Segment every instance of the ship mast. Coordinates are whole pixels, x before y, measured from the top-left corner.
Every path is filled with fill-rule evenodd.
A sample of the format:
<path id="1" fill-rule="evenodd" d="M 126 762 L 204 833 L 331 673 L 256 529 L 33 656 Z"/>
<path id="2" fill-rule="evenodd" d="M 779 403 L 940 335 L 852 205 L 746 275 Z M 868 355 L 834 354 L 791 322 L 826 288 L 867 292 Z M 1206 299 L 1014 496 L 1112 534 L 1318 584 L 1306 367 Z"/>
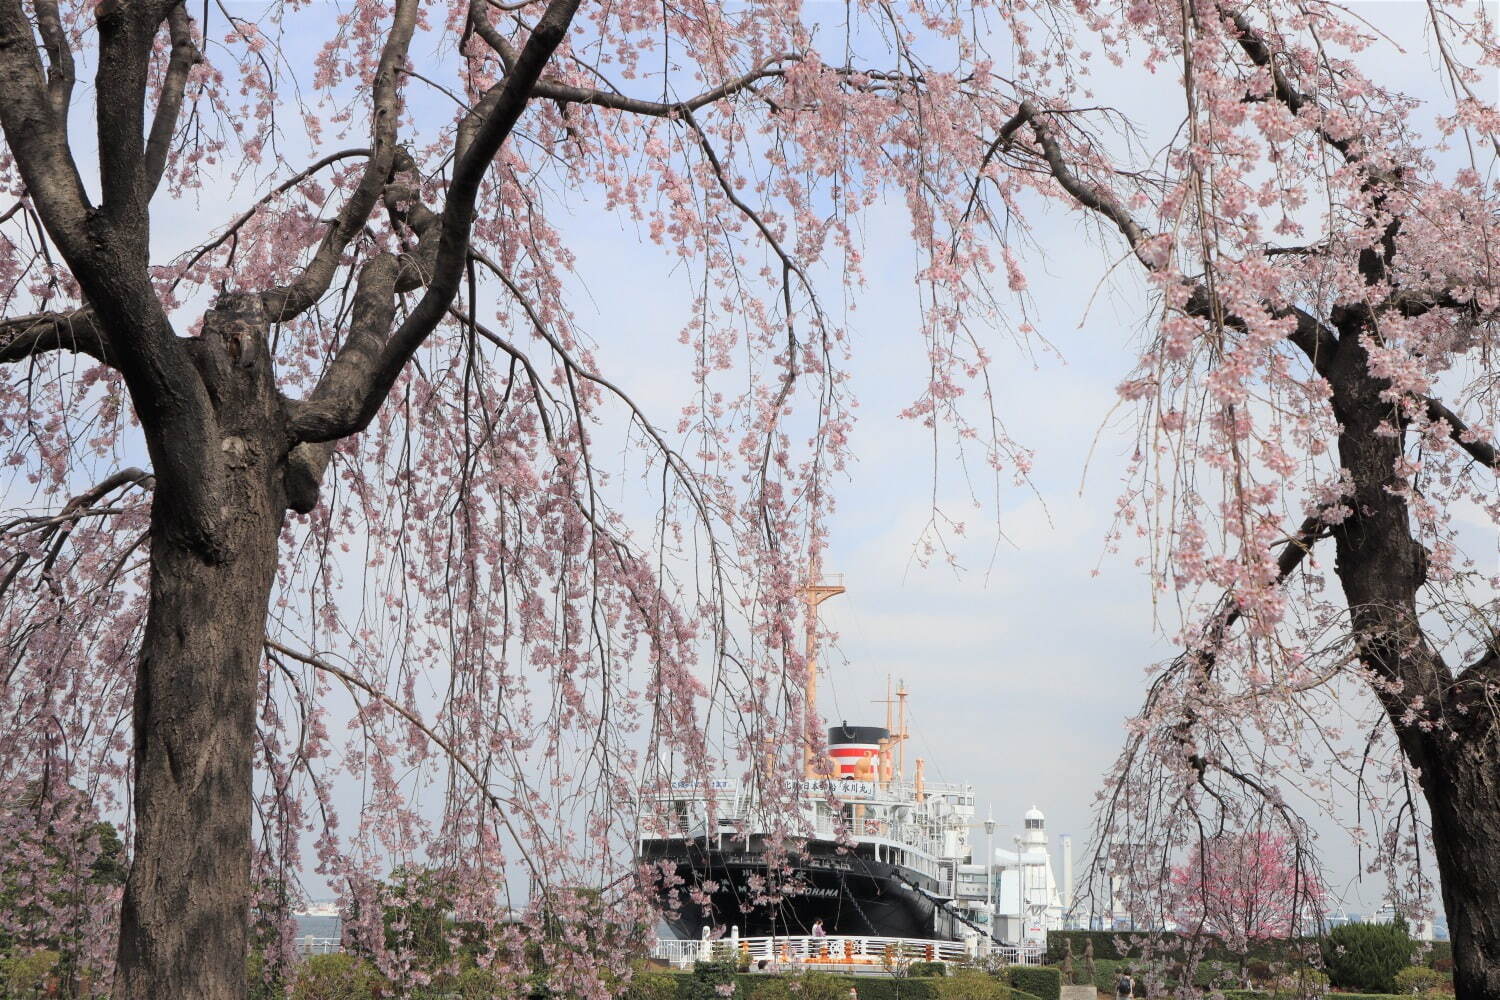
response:
<path id="1" fill-rule="evenodd" d="M 887 683 L 887 697 L 883 699 L 875 699 L 876 703 L 883 703 L 886 707 L 886 728 L 888 735 L 883 745 L 882 753 L 886 755 L 887 760 L 900 747 L 898 760 L 894 767 L 894 779 L 898 784 L 904 780 L 904 745 L 909 736 L 906 726 L 906 699 L 909 693 L 905 688 L 904 679 L 897 682 L 899 686 L 893 699 L 891 695 L 891 679 L 888 674 Z M 892 705 L 899 705 L 899 722 L 892 728 Z"/>
<path id="2" fill-rule="evenodd" d="M 804 594 L 807 603 L 806 626 L 806 673 L 804 730 L 803 764 L 804 776 L 809 779 L 818 777 L 813 758 L 813 748 L 815 736 L 811 729 L 816 719 L 817 672 L 816 655 L 817 649 L 818 607 L 823 601 L 846 592 L 840 577 L 826 577 L 816 573 L 805 589 Z"/>
<path id="3" fill-rule="evenodd" d="M 897 783 L 904 781 L 905 744 L 909 737 L 906 725 L 906 701 L 908 694 L 902 679 L 899 683 L 897 694 L 899 702 L 899 731 L 892 737 L 898 742 L 899 752 L 896 774 Z"/>

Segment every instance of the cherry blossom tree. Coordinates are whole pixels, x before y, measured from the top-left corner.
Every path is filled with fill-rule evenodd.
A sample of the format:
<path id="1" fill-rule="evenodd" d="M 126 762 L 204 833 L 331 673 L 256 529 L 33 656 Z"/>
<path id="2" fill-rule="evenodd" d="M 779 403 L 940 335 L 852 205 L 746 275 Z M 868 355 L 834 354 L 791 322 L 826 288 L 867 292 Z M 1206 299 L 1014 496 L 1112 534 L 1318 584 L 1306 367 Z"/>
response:
<path id="1" fill-rule="evenodd" d="M 914 414 L 941 413 L 982 358 L 964 329 L 988 273 L 991 248 L 954 239 L 998 105 L 973 11 L 860 8 L 819 48 L 821 25 L 792 4 L 582 5 L 576 0 L 272 4 L 255 14 L 160 0 L 0 2 L 0 184 L 12 200 L 0 215 L 0 413 L 11 471 L 0 590 L 5 656 L 0 777 L 6 789 L 86 787 L 103 815 L 127 814 L 130 867 L 117 919 L 93 922 L 100 951 L 115 947 L 115 997 L 243 997 L 247 946 L 269 978 L 294 955 L 288 910 L 301 899 L 304 862 L 342 894 L 350 938 L 367 942 L 385 977 L 411 987 L 431 973 L 382 931 L 381 879 L 393 870 L 431 870 L 432 903 L 485 943 L 480 957 L 500 994 L 521 992 L 535 973 L 557 994 L 605 997 L 651 921 L 627 851 L 652 786 L 736 766 L 773 801 L 818 722 L 798 715 L 801 588 L 823 542 L 831 476 L 847 455 L 846 334 L 821 301 L 858 287 L 857 214 L 886 191 L 902 194 L 919 237 L 933 371 Z M 610 214 L 688 273 L 683 369 L 692 394 L 672 431 L 601 370 L 566 295 L 585 280 L 559 221 L 578 210 Z M 996 467 L 1010 460 L 1002 437 L 989 434 Z"/>
<path id="2" fill-rule="evenodd" d="M 1273 938 L 1288 938 L 1318 923 L 1322 892 L 1305 881 L 1292 838 L 1280 834 L 1258 831 L 1239 834 L 1225 834 L 1203 839 L 1184 862 L 1171 872 L 1175 918 L 1179 928 L 1216 935 L 1232 950 L 1243 953 L 1251 942 Z"/>
<path id="3" fill-rule="evenodd" d="M 1500 987 L 1494 858 L 1500 850 L 1495 592 L 1500 579 L 1472 545 L 1492 535 L 1496 506 L 1495 398 L 1489 346 L 1496 332 L 1494 71 L 1500 55 L 1486 11 L 1440 2 L 1426 6 L 1426 39 L 1395 41 L 1333 7 L 1204 4 L 1131 6 L 1127 18 L 1142 27 L 1146 63 L 1177 75 L 1184 99 L 1181 129 L 1153 159 L 1133 170 L 1053 105 L 1023 102 L 1017 117 L 1051 180 L 1118 237 L 1160 297 L 1160 319 L 1122 396 L 1142 413 L 1131 489 L 1120 505 L 1120 530 L 1148 540 L 1156 585 L 1179 594 L 1182 653 L 1158 671 L 1100 804 L 1101 844 L 1156 927 L 1170 904 L 1160 874 L 1207 831 L 1233 829 L 1267 813 L 1294 845 L 1310 885 L 1317 881 L 1311 809 L 1345 824 L 1406 911 L 1424 906 L 1435 866 L 1452 935 L 1459 997 L 1495 996 Z M 1426 44 L 1438 79 L 1422 101 L 1383 85 L 1367 72 L 1382 46 Z"/>
<path id="4" fill-rule="evenodd" d="M 117 927 L 116 997 L 241 997 L 249 922 L 294 900 L 305 853 L 371 926 L 353 930 L 379 943 L 378 879 L 400 864 L 429 869 L 466 933 L 486 932 L 488 970 L 515 991 L 538 966 L 568 995 L 606 996 L 623 948 L 593 948 L 586 927 L 647 928 L 642 894 L 615 880 L 645 794 L 666 775 L 735 766 L 772 795 L 818 722 L 797 716 L 799 588 L 824 543 L 835 477 L 850 451 L 849 314 L 823 303 L 859 297 L 861 213 L 888 195 L 909 211 L 928 367 L 905 414 L 981 444 L 996 477 L 1026 471 L 989 398 L 987 335 L 1036 337 L 1026 291 L 1027 209 L 1047 200 L 1079 213 L 1150 282 L 1158 314 L 1124 396 L 1144 417 L 1121 525 L 1150 544 L 1154 582 L 1181 594 L 1184 653 L 1157 677 L 1103 809 L 1104 830 L 1174 852 L 1208 819 L 1270 806 L 1298 845 L 1308 837 L 1280 782 L 1288 764 L 1342 768 L 1365 801 L 1396 793 L 1377 846 L 1393 867 L 1431 840 L 1453 932 L 1460 996 L 1500 993 L 1500 836 L 1491 576 L 1464 559 L 1462 517 L 1495 518 L 1492 239 L 1495 112 L 1482 85 L 1497 56 L 1484 10 L 1430 0 L 1430 43 L 1447 96 L 1435 112 L 1370 78 L 1359 55 L 1380 40 L 1348 9 L 1283 0 L 1087 3 L 601 4 L 548 0 L 267 5 L 252 15 L 161 0 L 0 0 L 0 296 L 0 399 L 9 481 L 1 582 L 5 789 L 86 787 L 100 813 L 128 808 L 130 865 Z M 571 300 L 595 265 L 566 235 L 569 212 L 612 215 L 679 266 L 692 316 L 679 332 L 690 399 L 673 426 L 637 403 L 601 365 Z M 1181 124 L 1154 146 L 1091 90 L 1096 61 L 1134 66 L 1177 81 Z M 376 955 L 385 974 L 411 984 L 421 975 L 399 950 Z M 1325 591 L 1317 545 L 1330 538 L 1339 597 Z M 1359 691 L 1381 720 L 1350 739 Z M 716 755 L 707 720 L 735 729 Z M 287 958 L 286 922 L 268 957 Z"/>

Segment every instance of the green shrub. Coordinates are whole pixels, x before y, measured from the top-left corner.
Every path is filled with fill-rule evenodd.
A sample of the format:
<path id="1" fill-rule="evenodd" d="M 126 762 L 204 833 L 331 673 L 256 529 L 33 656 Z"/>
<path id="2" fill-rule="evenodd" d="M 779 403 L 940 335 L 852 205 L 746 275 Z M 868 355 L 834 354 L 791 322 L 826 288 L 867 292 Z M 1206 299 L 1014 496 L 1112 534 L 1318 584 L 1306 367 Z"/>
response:
<path id="1" fill-rule="evenodd" d="M 822 983 L 832 983 L 837 991 L 828 995 L 838 1000 L 847 1000 L 851 985 L 856 989 L 860 1000 L 957 1000 L 963 995 L 938 993 L 950 980 L 929 978 L 851 977 L 822 974 L 812 982 L 821 989 Z M 738 990 L 736 996 L 750 1000 L 802 1000 L 809 994 L 791 991 L 791 983 L 806 984 L 816 973 L 805 977 L 753 974 L 737 978 Z M 1010 991 L 1008 1000 L 1033 1000 Z M 990 994 L 984 994 L 984 1000 L 989 1000 Z M 1001 1000 L 1005 1000 L 1006 994 L 1001 994 Z M 685 975 L 677 978 L 686 980 Z"/>
<path id="2" fill-rule="evenodd" d="M 1279 1000 L 1279 994 L 1258 990 L 1227 990 L 1222 992 L 1223 1000 Z M 1345 993 L 1328 993 L 1328 1000 L 1402 1000 L 1400 996 L 1388 994 Z"/>
<path id="3" fill-rule="evenodd" d="M 622 1000 L 676 1000 L 678 989 L 678 981 L 681 977 L 668 973 L 637 970 L 622 994 Z"/>
<path id="4" fill-rule="evenodd" d="M 1202 960 L 1193 968 L 1192 985 L 1199 990 L 1243 988 L 1244 984 L 1240 966 L 1236 963 L 1213 960 Z"/>
<path id="5" fill-rule="evenodd" d="M 292 992 L 292 1000 L 372 1000 L 383 995 L 387 984 L 372 964 L 365 960 L 346 953 L 310 956 L 298 969 Z"/>
<path id="6" fill-rule="evenodd" d="M 751 985 L 748 990 L 749 1000 L 793 1000 L 793 995 L 789 981 L 790 977 L 774 976 L 765 976 L 761 982 Z"/>
<path id="7" fill-rule="evenodd" d="M 935 994 L 940 1000 L 1011 1000 L 1012 992 L 1008 986 L 996 977 L 975 969 L 959 969 L 947 977 L 934 982 Z M 860 1000 L 865 1000 L 862 992 Z"/>
<path id="8" fill-rule="evenodd" d="M 1061 991 L 1062 978 L 1060 969 L 1045 967 L 1017 966 L 1008 968 L 1008 978 L 1010 985 L 1044 1000 L 1059 1000 Z"/>
<path id="9" fill-rule="evenodd" d="M 931 962 L 922 961 L 911 963 L 907 974 L 912 977 L 941 977 L 947 975 L 947 965 L 943 962 Z"/>
<path id="10" fill-rule="evenodd" d="M 684 984 L 686 988 L 679 990 L 679 1000 L 723 1000 L 722 995 L 717 988 L 722 985 L 734 985 L 736 980 L 737 963 L 731 960 L 695 963 L 691 975 Z"/>
<path id="11" fill-rule="evenodd" d="M 489 1000 L 506 995 L 508 991 L 497 974 L 489 969 L 482 969 L 475 965 L 468 965 L 453 975 L 445 977 L 441 984 L 431 989 L 432 993 L 447 1000 Z M 663 995 L 659 1000 L 673 1000 L 676 992 Z"/>
<path id="12" fill-rule="evenodd" d="M 1246 959 L 1289 965 L 1302 958 L 1305 950 L 1317 943 L 1311 939 L 1264 939 L 1252 941 L 1243 951 L 1233 951 L 1212 935 L 1204 934 L 1195 936 L 1170 932 L 1118 931 L 1055 931 L 1048 934 L 1048 964 L 1060 965 L 1070 943 L 1076 968 L 1082 968 L 1088 944 L 1092 943 L 1095 962 L 1141 958 L 1149 944 L 1153 955 L 1181 953 L 1183 945 L 1192 940 L 1203 947 L 1202 958 L 1239 964 Z M 1435 945 L 1433 954 L 1447 955 L 1448 951 Z"/>
<path id="13" fill-rule="evenodd" d="M 1323 961 L 1333 986 L 1342 989 L 1391 994 L 1395 991 L 1395 974 L 1411 964 L 1414 946 L 1404 923 L 1393 924 L 1353 923 L 1335 928 L 1322 942 Z"/>
<path id="14" fill-rule="evenodd" d="M 1412 966 L 1398 972 L 1394 978 L 1395 992 L 1405 995 L 1415 994 L 1419 995 L 1435 992 L 1445 979 L 1441 973 L 1425 966 Z"/>
<path id="15" fill-rule="evenodd" d="M 257 947 L 247 954 L 246 964 L 247 1000 L 285 1000 L 285 970 L 267 970 L 264 952 Z"/>
<path id="16" fill-rule="evenodd" d="M 61 953 L 51 950 L 39 949 L 8 957 L 0 957 L 0 986 L 4 987 L 4 996 L 17 999 L 54 995 L 49 992 L 49 980 L 55 979 L 54 972 L 61 960 Z"/>

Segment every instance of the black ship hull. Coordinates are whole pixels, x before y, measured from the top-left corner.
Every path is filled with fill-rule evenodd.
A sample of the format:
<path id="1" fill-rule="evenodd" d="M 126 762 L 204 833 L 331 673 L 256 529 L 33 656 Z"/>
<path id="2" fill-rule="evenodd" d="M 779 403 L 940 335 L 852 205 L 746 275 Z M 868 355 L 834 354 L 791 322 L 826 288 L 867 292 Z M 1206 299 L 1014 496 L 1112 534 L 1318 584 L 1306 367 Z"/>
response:
<path id="1" fill-rule="evenodd" d="M 934 896 L 936 884 L 930 877 L 895 863 L 875 859 L 863 845 L 844 852 L 831 842 L 812 841 L 804 852 L 787 857 L 782 864 L 768 867 L 766 855 L 755 850 L 707 847 L 702 840 L 664 839 L 643 841 L 640 859 L 658 878 L 663 920 L 678 937 L 696 939 L 707 929 L 714 935 L 737 927 L 744 937 L 808 935 L 818 919 L 830 936 L 870 936 L 959 941 L 961 924 Z"/>

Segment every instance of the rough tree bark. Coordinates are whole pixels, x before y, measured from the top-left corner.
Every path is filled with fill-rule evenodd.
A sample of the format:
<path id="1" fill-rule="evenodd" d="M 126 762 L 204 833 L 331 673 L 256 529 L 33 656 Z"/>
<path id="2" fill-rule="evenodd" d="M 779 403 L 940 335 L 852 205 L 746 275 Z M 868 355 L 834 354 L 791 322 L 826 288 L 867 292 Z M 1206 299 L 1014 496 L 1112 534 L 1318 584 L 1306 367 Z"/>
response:
<path id="1" fill-rule="evenodd" d="M 1453 952 L 1456 995 L 1463 1000 L 1500 997 L 1500 760 L 1493 737 L 1486 740 L 1462 740 L 1449 744 L 1414 759 L 1424 761 L 1422 783 L 1432 819 L 1434 849 L 1441 878 L 1443 900 Z M 1468 700 L 1477 727 L 1493 731 L 1494 715 L 1491 706 L 1477 706 Z M 1446 738 L 1423 735 L 1424 742 L 1435 745 Z"/>
<path id="2" fill-rule="evenodd" d="M 188 543 L 174 497 L 158 491 L 152 504 L 150 608 L 140 657 L 134 706 L 135 850 L 123 900 L 117 997 L 139 1000 L 170 995 L 217 1000 L 245 995 L 245 968 L 231 957 L 246 954 L 246 916 L 251 887 L 252 770 L 256 696 L 267 608 L 278 559 L 278 540 L 286 506 L 283 471 L 289 447 L 284 409 L 272 379 L 264 322 L 249 302 L 222 302 L 208 315 L 202 337 L 193 342 L 193 358 L 211 397 L 223 469 L 207 498 L 224 514 L 217 546 Z M 174 448 L 172 441 L 156 441 L 153 450 Z"/>

